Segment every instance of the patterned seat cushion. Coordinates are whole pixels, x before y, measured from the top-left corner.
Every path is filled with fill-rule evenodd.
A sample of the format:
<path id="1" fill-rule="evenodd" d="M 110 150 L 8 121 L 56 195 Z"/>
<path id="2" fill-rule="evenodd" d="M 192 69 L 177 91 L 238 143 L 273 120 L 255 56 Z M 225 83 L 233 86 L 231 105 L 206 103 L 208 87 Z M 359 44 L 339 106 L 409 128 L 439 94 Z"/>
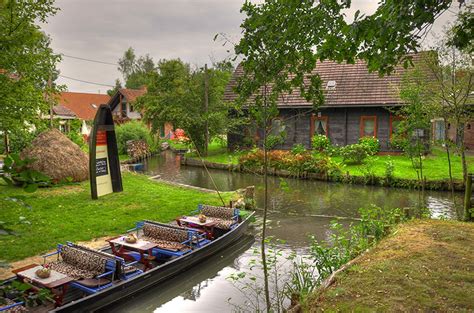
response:
<path id="1" fill-rule="evenodd" d="M 22 312 L 26 312 L 28 311 L 23 305 L 19 305 L 4 311 L 1 312 L 13 313 Z M 0 304 L 0 309 L 1 309 L 9 305 L 15 304 L 16 303 L 12 300 L 7 298 L 3 298 L 3 300 L 7 303 L 3 305 Z"/>
<path id="2" fill-rule="evenodd" d="M 106 258 L 92 252 L 64 245 L 62 248 L 60 254 L 62 260 L 51 263 L 48 266 L 52 269 L 76 279 L 92 278 L 105 272 L 105 267 L 107 260 Z"/>
<path id="3" fill-rule="evenodd" d="M 100 272 L 95 272 L 87 270 L 81 269 L 75 266 L 62 261 L 56 261 L 51 263 L 50 262 L 47 266 L 51 269 L 78 280 L 80 279 L 93 278 L 98 275 L 102 273 Z"/>
<path id="4" fill-rule="evenodd" d="M 143 239 L 157 244 L 159 248 L 167 250 L 178 251 L 185 251 L 190 249 L 190 247 L 186 245 L 179 242 L 160 239 L 157 239 L 153 237 L 142 236 Z"/>
<path id="5" fill-rule="evenodd" d="M 227 219 L 232 219 L 234 216 L 234 209 L 232 208 L 213 206 L 207 205 L 203 205 L 201 211 L 201 213 L 209 217 L 224 219 L 229 220 Z"/>
<path id="6" fill-rule="evenodd" d="M 163 226 L 148 223 L 144 223 L 143 232 L 144 236 L 156 239 L 157 240 L 162 240 L 181 243 L 188 239 L 188 231 L 185 229 L 174 228 Z"/>
<path id="7" fill-rule="evenodd" d="M 236 222 L 233 220 L 225 219 L 212 217 L 208 217 L 207 220 L 210 221 L 216 222 L 216 224 L 214 227 L 226 230 L 230 229 L 231 225 L 232 225 Z"/>

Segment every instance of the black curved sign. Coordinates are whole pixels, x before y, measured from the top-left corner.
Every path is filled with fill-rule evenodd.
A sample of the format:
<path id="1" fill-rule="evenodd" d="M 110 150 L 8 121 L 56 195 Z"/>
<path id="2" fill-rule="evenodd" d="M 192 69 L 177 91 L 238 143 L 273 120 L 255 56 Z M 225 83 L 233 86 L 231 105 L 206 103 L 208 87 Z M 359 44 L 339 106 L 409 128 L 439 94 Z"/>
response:
<path id="1" fill-rule="evenodd" d="M 94 121 L 89 140 L 89 163 L 90 177 L 91 195 L 92 199 L 96 199 L 101 196 L 114 192 L 119 192 L 123 191 L 119 159 L 113 119 L 111 110 L 108 105 L 101 105 L 98 109 Z"/>

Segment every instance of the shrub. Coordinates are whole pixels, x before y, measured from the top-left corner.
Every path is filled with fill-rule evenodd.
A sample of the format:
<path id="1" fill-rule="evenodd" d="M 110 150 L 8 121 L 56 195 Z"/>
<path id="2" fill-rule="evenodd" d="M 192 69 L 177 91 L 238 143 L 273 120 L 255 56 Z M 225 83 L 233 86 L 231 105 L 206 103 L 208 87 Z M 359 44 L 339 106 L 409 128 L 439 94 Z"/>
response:
<path id="1" fill-rule="evenodd" d="M 331 174 L 340 172 L 340 165 L 327 156 L 318 157 L 314 157 L 307 151 L 300 154 L 294 154 L 289 151 L 276 150 L 268 152 L 268 167 L 277 169 L 286 170 L 296 175 L 298 175 L 304 172 L 323 173 Z M 262 150 L 256 150 L 244 155 L 239 158 L 239 163 L 245 167 L 250 168 L 260 167 L 263 166 L 264 155 Z"/>
<path id="2" fill-rule="evenodd" d="M 312 139 L 312 148 L 320 151 L 325 150 L 329 148 L 331 144 L 330 145 L 330 140 L 327 136 L 323 135 L 314 135 Z"/>
<path id="3" fill-rule="evenodd" d="M 373 155 L 377 154 L 380 150 L 380 144 L 378 139 L 374 137 L 363 137 L 359 139 L 358 143 L 361 145 L 365 146 L 369 155 Z"/>
<path id="4" fill-rule="evenodd" d="M 72 131 L 66 134 L 69 139 L 76 144 L 84 151 L 88 151 L 88 145 L 83 136 L 79 133 L 75 131 Z"/>
<path id="5" fill-rule="evenodd" d="M 367 146 L 360 144 L 352 144 L 341 148 L 340 153 L 344 162 L 348 164 L 350 163 L 355 164 L 361 164 L 368 156 L 369 155 Z"/>
<path id="6" fill-rule="evenodd" d="M 306 149 L 303 144 L 295 144 L 292 149 L 292 151 L 291 149 L 292 154 L 302 154 L 306 152 Z"/>
<path id="7" fill-rule="evenodd" d="M 126 123 L 125 123 L 116 127 L 115 131 L 117 140 L 118 150 L 119 154 L 127 154 L 127 149 L 126 142 L 130 140 L 142 140 L 146 141 L 149 146 L 154 150 L 153 147 L 155 147 L 153 140 L 147 127 L 142 122 L 138 121 L 131 121 Z"/>
<path id="8" fill-rule="evenodd" d="M 4 160 L 3 170 L 4 174 L 1 176 L 6 183 L 10 185 L 22 187 L 26 192 L 34 192 L 40 186 L 49 186 L 51 183 L 51 179 L 47 176 L 42 173 L 32 169 L 30 167 L 34 160 L 27 158 L 22 159 L 17 153 L 12 153 L 7 156 Z"/>
<path id="9" fill-rule="evenodd" d="M 390 156 L 387 161 L 385 163 L 385 177 L 389 183 L 390 182 L 393 180 L 394 176 L 394 171 L 395 167 L 394 163 L 391 159 Z"/>

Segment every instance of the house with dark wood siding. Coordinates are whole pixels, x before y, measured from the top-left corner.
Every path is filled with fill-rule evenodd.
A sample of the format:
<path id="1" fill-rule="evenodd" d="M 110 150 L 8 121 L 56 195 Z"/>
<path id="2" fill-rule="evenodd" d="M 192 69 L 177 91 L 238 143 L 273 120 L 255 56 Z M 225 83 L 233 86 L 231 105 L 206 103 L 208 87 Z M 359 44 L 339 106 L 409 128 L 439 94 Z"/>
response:
<path id="1" fill-rule="evenodd" d="M 279 111 L 279 115 L 273 122 L 286 132 L 286 138 L 284 143 L 274 149 L 290 149 L 296 144 L 302 144 L 309 148 L 311 147 L 311 138 L 316 134 L 323 134 L 329 137 L 332 144 L 342 146 L 359 142 L 359 138 L 367 136 L 374 136 L 379 139 L 382 151 L 391 151 L 390 138 L 395 132 L 400 119 L 392 112 L 404 104 L 398 95 L 402 77 L 408 71 L 401 66 L 397 66 L 394 72 L 389 76 L 380 77 L 377 73 L 369 73 L 365 62 L 359 60 L 353 64 L 339 63 L 330 61 L 318 62 L 313 74 L 319 74 L 322 80 L 323 91 L 326 103 L 317 110 L 313 109 L 312 103 L 308 102 L 297 92 L 280 95 L 277 104 Z M 230 150 L 240 146 L 245 140 L 244 134 L 252 136 L 257 140 L 259 139 L 259 132 L 250 135 L 248 130 L 242 129 L 236 132 L 228 134 L 228 143 Z M 226 101 L 234 101 L 238 96 L 233 92 L 239 76 L 243 75 L 243 68 L 239 65 L 227 87 L 224 97 Z M 413 56 L 413 63 L 420 62 L 422 53 Z"/>

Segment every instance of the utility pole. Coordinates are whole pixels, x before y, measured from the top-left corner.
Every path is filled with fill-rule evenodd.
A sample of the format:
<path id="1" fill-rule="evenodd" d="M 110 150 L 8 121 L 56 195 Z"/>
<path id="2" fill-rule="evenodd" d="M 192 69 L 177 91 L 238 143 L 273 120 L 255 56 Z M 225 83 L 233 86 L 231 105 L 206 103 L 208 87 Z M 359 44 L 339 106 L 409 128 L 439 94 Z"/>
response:
<path id="1" fill-rule="evenodd" d="M 208 155 L 209 135 L 208 115 L 209 95 L 209 90 L 208 71 L 207 64 L 205 64 L 204 71 L 204 106 L 205 126 L 205 142 L 203 154 L 206 156 Z"/>

